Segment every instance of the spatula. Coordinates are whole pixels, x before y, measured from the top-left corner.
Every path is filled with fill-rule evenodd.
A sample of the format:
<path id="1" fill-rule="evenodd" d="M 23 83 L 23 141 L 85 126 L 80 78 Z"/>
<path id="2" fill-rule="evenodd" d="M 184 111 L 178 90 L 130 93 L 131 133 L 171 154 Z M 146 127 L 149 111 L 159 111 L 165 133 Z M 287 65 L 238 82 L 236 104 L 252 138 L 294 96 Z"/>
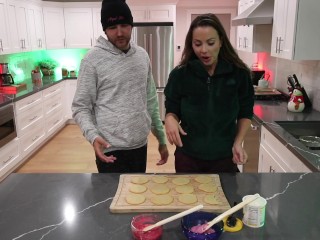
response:
<path id="1" fill-rule="evenodd" d="M 189 214 L 199 210 L 203 208 L 203 205 L 199 205 L 192 208 L 179 213 L 172 216 L 168 218 L 162 220 L 152 225 L 150 225 L 141 230 L 143 231 L 148 231 L 156 227 L 158 227 L 165 224 L 175 220 Z"/>
<path id="2" fill-rule="evenodd" d="M 192 227 L 191 231 L 195 232 L 196 233 L 200 233 L 200 234 L 205 232 L 209 229 L 215 224 L 221 221 L 226 217 L 232 214 L 242 208 L 246 205 L 255 200 L 261 196 L 258 194 L 256 194 L 249 198 L 248 198 L 240 203 L 231 208 L 218 216 L 211 221 L 204 224 Z"/>

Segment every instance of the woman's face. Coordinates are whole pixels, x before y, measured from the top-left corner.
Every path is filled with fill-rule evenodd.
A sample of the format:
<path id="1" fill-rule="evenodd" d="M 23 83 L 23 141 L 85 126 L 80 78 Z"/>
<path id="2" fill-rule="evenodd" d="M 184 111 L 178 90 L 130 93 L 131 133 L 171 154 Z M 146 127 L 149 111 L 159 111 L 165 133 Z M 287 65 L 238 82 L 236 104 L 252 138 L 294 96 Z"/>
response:
<path id="1" fill-rule="evenodd" d="M 221 41 L 217 32 L 213 27 L 207 26 L 202 26 L 198 27 L 193 30 L 192 47 L 194 51 L 195 54 L 199 59 L 205 66 L 208 71 L 212 69 L 216 65 L 218 58 L 219 53 L 221 46 Z"/>

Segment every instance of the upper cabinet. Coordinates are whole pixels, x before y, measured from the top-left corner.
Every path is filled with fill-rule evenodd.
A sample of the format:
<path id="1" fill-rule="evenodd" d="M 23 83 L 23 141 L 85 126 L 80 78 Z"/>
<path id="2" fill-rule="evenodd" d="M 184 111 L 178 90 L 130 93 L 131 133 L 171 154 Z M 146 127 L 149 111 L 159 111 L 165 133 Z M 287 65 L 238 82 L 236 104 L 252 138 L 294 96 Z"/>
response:
<path id="1" fill-rule="evenodd" d="M 10 52 L 10 47 L 9 28 L 8 21 L 9 19 L 7 15 L 7 8 L 6 1 L 4 0 L 0 0 L 0 54 L 6 54 Z"/>
<path id="2" fill-rule="evenodd" d="M 105 34 L 102 28 L 101 19 L 101 8 L 94 8 L 92 9 L 93 17 L 93 37 L 94 43 L 96 42 L 100 35 L 101 36 L 105 36 Z"/>
<path id="3" fill-rule="evenodd" d="M 44 28 L 43 15 L 42 8 L 38 6 L 31 4 L 32 5 L 28 5 L 28 9 L 27 10 L 29 27 L 28 27 L 30 35 L 30 41 L 31 49 L 34 50 L 46 49 L 45 41 Z"/>
<path id="4" fill-rule="evenodd" d="M 65 28 L 64 21 L 63 8 L 55 7 L 44 7 L 43 9 L 44 19 L 45 31 L 46 45 L 48 49 L 58 49 L 65 48 Z"/>
<path id="5" fill-rule="evenodd" d="M 133 17 L 134 22 L 175 22 L 176 14 L 176 6 L 172 5 L 161 5 L 157 6 L 130 6 Z"/>
<path id="6" fill-rule="evenodd" d="M 49 49 L 66 48 L 90 48 L 93 44 L 93 25 L 92 8 L 69 8 L 49 7 L 45 7 L 43 10 L 44 14 L 45 32 L 47 48 Z"/>
<path id="7" fill-rule="evenodd" d="M 64 47 L 71 48 L 89 48 L 93 46 L 93 16 L 91 8 L 64 8 L 65 33 L 66 39 L 66 46 Z"/>
<path id="8" fill-rule="evenodd" d="M 237 42 L 237 49 L 243 51 L 255 53 L 253 52 L 270 52 L 271 46 L 272 24 L 264 24 L 262 25 L 249 25 L 251 26 L 246 25 L 237 27 L 237 35 L 238 33 Z M 238 15 L 244 11 L 254 4 L 256 0 L 240 0 L 238 3 Z"/>
<path id="9" fill-rule="evenodd" d="M 310 0 L 306 1 L 298 0 L 275 0 L 272 38 L 271 55 L 273 56 L 291 60 L 320 60 L 320 49 L 319 47 L 320 31 L 319 25 L 320 19 L 319 11 L 320 7 L 320 0 Z"/>
<path id="10" fill-rule="evenodd" d="M 27 8 L 27 4 L 25 1 L 19 0 L 8 0 L 7 5 L 8 14 L 11 45 L 11 52 L 12 52 L 30 51 L 31 49 L 30 42 L 28 34 L 28 21 Z"/>

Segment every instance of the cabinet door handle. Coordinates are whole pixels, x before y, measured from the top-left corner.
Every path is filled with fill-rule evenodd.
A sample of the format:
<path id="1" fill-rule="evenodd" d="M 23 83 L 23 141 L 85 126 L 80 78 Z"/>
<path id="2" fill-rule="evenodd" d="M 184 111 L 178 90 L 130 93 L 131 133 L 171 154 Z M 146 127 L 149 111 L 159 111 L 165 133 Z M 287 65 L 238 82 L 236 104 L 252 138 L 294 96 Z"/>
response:
<path id="1" fill-rule="evenodd" d="M 0 39 L 0 50 L 3 51 L 3 46 L 2 39 Z"/>
<path id="2" fill-rule="evenodd" d="M 34 136 L 36 137 L 32 138 L 32 142 L 33 142 L 39 138 L 39 136 Z"/>
<path id="3" fill-rule="evenodd" d="M 93 40 L 94 39 L 90 38 L 91 46 L 92 48 L 93 44 Z"/>
<path id="4" fill-rule="evenodd" d="M 30 122 L 37 118 L 37 115 L 35 116 L 28 120 L 30 121 Z"/>
<path id="5" fill-rule="evenodd" d="M 3 163 L 5 164 L 11 160 L 14 156 L 10 155 L 12 156 L 8 156 L 10 157 L 6 160 L 5 159 Z"/>
<path id="6" fill-rule="evenodd" d="M 275 173 L 276 172 L 275 169 L 272 168 L 272 166 L 269 167 L 269 172 L 271 173 Z"/>
<path id="7" fill-rule="evenodd" d="M 239 43 L 238 47 L 241 47 L 241 38 L 239 36 Z"/>
<path id="8" fill-rule="evenodd" d="M 281 42 L 285 40 L 281 39 L 281 37 L 279 37 L 279 45 L 278 49 L 279 53 L 284 50 L 281 49 Z"/>
<path id="9" fill-rule="evenodd" d="M 276 53 L 278 53 L 278 37 L 276 37 Z"/>

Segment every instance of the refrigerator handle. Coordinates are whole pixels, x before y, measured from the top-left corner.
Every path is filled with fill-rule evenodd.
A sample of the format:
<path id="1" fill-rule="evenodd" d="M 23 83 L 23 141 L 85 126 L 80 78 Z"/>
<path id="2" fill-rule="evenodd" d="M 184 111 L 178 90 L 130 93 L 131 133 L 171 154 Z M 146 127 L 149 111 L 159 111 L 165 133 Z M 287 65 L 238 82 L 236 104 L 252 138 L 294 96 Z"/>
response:
<path id="1" fill-rule="evenodd" d="M 149 52 L 148 50 L 149 53 L 150 61 L 153 62 L 153 54 L 152 56 L 153 52 L 152 39 L 153 37 L 151 33 L 149 36 L 149 50 L 148 48 Z"/>
<path id="2" fill-rule="evenodd" d="M 145 33 L 144 36 L 144 47 L 147 52 L 148 52 L 147 43 L 147 37 Z"/>

